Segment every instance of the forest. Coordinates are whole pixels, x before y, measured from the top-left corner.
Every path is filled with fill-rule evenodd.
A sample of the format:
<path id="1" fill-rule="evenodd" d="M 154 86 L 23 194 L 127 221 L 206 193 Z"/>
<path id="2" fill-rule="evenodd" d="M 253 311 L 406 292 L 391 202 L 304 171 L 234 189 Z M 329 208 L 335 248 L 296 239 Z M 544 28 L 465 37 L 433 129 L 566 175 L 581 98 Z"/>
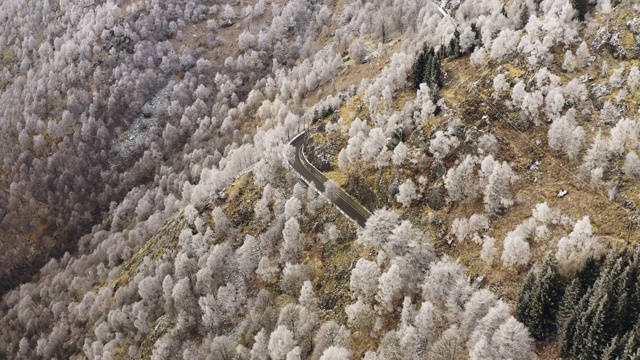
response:
<path id="1" fill-rule="evenodd" d="M 640 195 L 640 91 L 640 5 L 630 0 L 371 0 L 3 0 L 0 7 L 0 359 L 38 359 L 377 360 L 640 359 L 640 239 L 637 203 Z"/>

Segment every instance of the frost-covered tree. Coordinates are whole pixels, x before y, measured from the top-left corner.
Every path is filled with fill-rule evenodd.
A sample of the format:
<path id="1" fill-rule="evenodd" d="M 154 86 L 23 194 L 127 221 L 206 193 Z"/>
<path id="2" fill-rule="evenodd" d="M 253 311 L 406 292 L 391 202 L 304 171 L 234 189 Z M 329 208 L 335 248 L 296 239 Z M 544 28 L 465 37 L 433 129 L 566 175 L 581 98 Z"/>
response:
<path id="1" fill-rule="evenodd" d="M 222 10 L 220 17 L 222 24 L 223 27 L 227 27 L 232 25 L 236 22 L 237 16 L 234 10 L 229 4 L 225 4 L 225 5 Z"/>
<path id="2" fill-rule="evenodd" d="M 492 264 L 494 259 L 497 254 L 497 249 L 495 245 L 495 238 L 486 236 L 483 238 L 483 242 L 482 249 L 480 255 L 481 259 L 487 263 L 488 265 Z"/>
<path id="3" fill-rule="evenodd" d="M 346 360 L 350 359 L 350 354 L 351 354 L 349 350 L 343 347 L 331 346 L 326 349 L 322 354 L 319 360 Z"/>
<path id="4" fill-rule="evenodd" d="M 392 158 L 393 165 L 397 167 L 401 167 L 405 160 L 407 156 L 408 150 L 407 146 L 402 142 L 400 142 L 394 149 L 393 153 Z"/>
<path id="5" fill-rule="evenodd" d="M 575 111 L 568 111 L 566 114 L 553 122 L 549 129 L 548 136 L 549 146 L 553 149 L 564 153 L 572 160 L 576 158 L 581 148 L 584 137 L 584 129 L 580 126 L 578 126 L 575 120 Z"/>
<path id="6" fill-rule="evenodd" d="M 376 319 L 376 313 L 370 304 L 366 302 L 361 298 L 358 298 L 356 302 L 345 307 L 345 311 L 347 315 L 347 322 L 353 330 L 369 333 L 373 331 L 373 326 Z"/>
<path id="7" fill-rule="evenodd" d="M 480 239 L 478 233 L 489 229 L 489 220 L 486 216 L 479 214 L 473 214 L 469 219 L 463 218 L 455 218 L 451 225 L 451 230 L 458 240 L 458 241 L 462 242 L 469 238 Z"/>
<path id="8" fill-rule="evenodd" d="M 442 159 L 449 155 L 451 151 L 457 147 L 460 143 L 457 137 L 453 134 L 446 132 L 440 130 L 435 133 L 434 138 L 430 142 L 429 151 L 434 154 L 437 159 Z"/>
<path id="9" fill-rule="evenodd" d="M 563 62 L 562 67 L 565 71 L 569 72 L 573 72 L 577 66 L 577 61 L 576 57 L 571 50 L 567 50 L 565 53 Z"/>
<path id="10" fill-rule="evenodd" d="M 295 217 L 293 217 L 286 221 L 284 227 L 282 231 L 284 241 L 283 246 L 281 249 L 281 256 L 284 261 L 296 261 L 300 255 L 300 253 L 303 247 L 303 244 L 301 240 L 300 227 L 299 223 Z"/>
<path id="11" fill-rule="evenodd" d="M 578 63 L 580 67 L 585 68 L 589 63 L 590 58 L 591 56 L 588 49 L 588 45 L 583 41 L 576 51 L 576 56 L 578 60 Z M 580 1 L 585 1 L 583 0 L 577 0 Z"/>
<path id="12" fill-rule="evenodd" d="M 468 154 L 459 165 L 448 170 L 444 180 L 445 187 L 451 200 L 465 202 L 475 200 L 480 194 L 480 189 L 479 182 L 475 174 L 475 167 L 478 162 L 477 158 Z"/>
<path id="13" fill-rule="evenodd" d="M 349 47 L 349 53 L 352 59 L 356 62 L 361 64 L 366 63 L 369 59 L 370 54 L 370 50 L 368 46 L 362 39 L 359 38 L 353 42 Z"/>
<path id="14" fill-rule="evenodd" d="M 378 279 L 380 276 L 380 268 L 375 262 L 369 261 L 363 258 L 360 258 L 351 272 L 350 283 L 349 287 L 353 298 L 364 297 L 362 298 L 368 301 L 372 300 L 377 291 Z"/>
<path id="15" fill-rule="evenodd" d="M 496 355 L 495 359 L 507 360 L 512 359 L 535 359 L 536 357 L 533 351 L 533 341 L 526 327 L 511 316 L 498 328 L 492 338 L 493 346 Z"/>
<path id="16" fill-rule="evenodd" d="M 636 91 L 640 82 L 640 69 L 635 64 L 633 67 L 632 65 L 627 76 L 627 84 L 629 87 L 631 91 Z"/>
<path id="17" fill-rule="evenodd" d="M 596 257 L 602 249 L 602 246 L 594 235 L 589 216 L 585 216 L 576 223 L 571 233 L 567 236 L 563 237 L 559 240 L 556 254 L 556 258 L 558 262 L 559 268 L 564 274 L 571 274 L 579 270 L 590 257 Z"/>
<path id="18" fill-rule="evenodd" d="M 271 358 L 275 360 L 285 360 L 288 353 L 295 348 L 297 343 L 293 332 L 283 325 L 279 325 L 271 334 L 269 338 L 268 347 L 268 351 Z"/>
<path id="19" fill-rule="evenodd" d="M 386 209 L 382 208 L 375 211 L 366 221 L 364 229 L 361 230 L 358 235 L 358 241 L 373 247 L 379 248 L 388 242 L 394 228 L 399 224 L 400 220 L 399 214 L 393 210 Z"/>
<path id="20" fill-rule="evenodd" d="M 625 175 L 629 178 L 636 179 L 640 178 L 640 160 L 637 155 L 635 151 L 629 151 L 626 156 L 624 165 L 622 169 Z"/>
<path id="21" fill-rule="evenodd" d="M 329 179 L 324 183 L 324 196 L 331 201 L 334 202 L 340 197 L 340 188 L 333 180 Z"/>
<path id="22" fill-rule="evenodd" d="M 380 276 L 378 284 L 378 291 L 376 297 L 376 299 L 383 309 L 389 312 L 393 312 L 394 308 L 394 304 L 401 296 L 405 287 L 405 282 L 401 275 L 401 271 L 397 264 L 392 264 L 388 270 Z"/>
<path id="23" fill-rule="evenodd" d="M 420 193 L 419 195 L 418 189 L 411 179 L 407 179 L 404 183 L 399 186 L 398 191 L 399 191 L 396 196 L 396 200 L 404 206 L 405 208 L 410 206 L 412 201 L 416 200 L 420 198 Z"/>
<path id="24" fill-rule="evenodd" d="M 499 144 L 497 138 L 491 133 L 481 135 L 478 139 L 478 153 L 486 155 L 495 155 L 499 149 Z"/>
<path id="25" fill-rule="evenodd" d="M 486 181 L 483 198 L 485 205 L 485 209 L 489 214 L 496 215 L 501 213 L 514 204 L 511 192 L 511 186 L 516 182 L 518 178 L 511 168 L 506 162 L 500 163 L 494 160 L 493 156 L 489 155 L 481 162 L 481 172 Z"/>
<path id="26" fill-rule="evenodd" d="M 535 229 L 535 222 L 532 218 L 524 221 L 513 230 L 508 233 L 504 240 L 504 249 L 501 258 L 504 264 L 511 267 L 516 266 L 523 266 L 528 264 L 530 259 L 530 246 L 527 240 L 533 236 Z"/>

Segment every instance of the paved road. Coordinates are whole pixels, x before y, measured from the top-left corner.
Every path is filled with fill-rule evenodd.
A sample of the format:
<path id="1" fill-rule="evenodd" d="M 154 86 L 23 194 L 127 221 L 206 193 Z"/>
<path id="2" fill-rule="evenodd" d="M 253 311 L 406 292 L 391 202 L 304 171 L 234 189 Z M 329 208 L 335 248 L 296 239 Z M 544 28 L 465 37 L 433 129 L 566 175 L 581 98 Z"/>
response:
<path id="1" fill-rule="evenodd" d="M 294 162 L 291 164 L 293 168 L 304 181 L 308 184 L 312 181 L 318 190 L 324 192 L 324 182 L 328 180 L 321 172 L 308 162 L 303 152 L 305 133 L 303 132 L 294 138 L 290 143 L 296 150 Z M 333 202 L 345 215 L 349 217 L 363 228 L 367 219 L 371 213 L 354 199 L 341 189 L 337 200 Z"/>

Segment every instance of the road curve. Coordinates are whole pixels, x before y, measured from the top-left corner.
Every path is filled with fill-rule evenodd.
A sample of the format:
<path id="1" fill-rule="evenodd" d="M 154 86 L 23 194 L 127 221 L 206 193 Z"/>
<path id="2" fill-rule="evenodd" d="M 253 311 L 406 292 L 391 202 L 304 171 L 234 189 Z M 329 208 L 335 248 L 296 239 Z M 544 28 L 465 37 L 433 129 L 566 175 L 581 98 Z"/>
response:
<path id="1" fill-rule="evenodd" d="M 294 162 L 290 164 L 294 170 L 298 173 L 299 177 L 307 184 L 313 182 L 319 191 L 324 192 L 324 183 L 329 179 L 309 162 L 304 154 L 304 147 L 305 131 L 293 138 L 290 143 L 295 149 L 295 155 Z M 359 226 L 363 227 L 371 213 L 353 198 L 340 188 L 339 191 L 339 197 L 332 203 L 348 217 L 355 221 Z"/>

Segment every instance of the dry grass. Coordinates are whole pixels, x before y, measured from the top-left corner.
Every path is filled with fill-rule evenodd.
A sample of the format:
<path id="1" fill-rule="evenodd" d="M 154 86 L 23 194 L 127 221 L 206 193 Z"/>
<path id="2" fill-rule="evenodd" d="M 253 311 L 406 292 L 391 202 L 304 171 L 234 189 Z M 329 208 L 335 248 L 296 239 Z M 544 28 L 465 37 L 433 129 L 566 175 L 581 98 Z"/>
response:
<path id="1" fill-rule="evenodd" d="M 341 171 L 342 170 L 336 169 L 338 170 L 334 170 L 327 172 L 324 173 L 327 177 L 335 182 L 341 187 L 343 187 L 348 183 L 349 179 L 348 175 Z"/>

